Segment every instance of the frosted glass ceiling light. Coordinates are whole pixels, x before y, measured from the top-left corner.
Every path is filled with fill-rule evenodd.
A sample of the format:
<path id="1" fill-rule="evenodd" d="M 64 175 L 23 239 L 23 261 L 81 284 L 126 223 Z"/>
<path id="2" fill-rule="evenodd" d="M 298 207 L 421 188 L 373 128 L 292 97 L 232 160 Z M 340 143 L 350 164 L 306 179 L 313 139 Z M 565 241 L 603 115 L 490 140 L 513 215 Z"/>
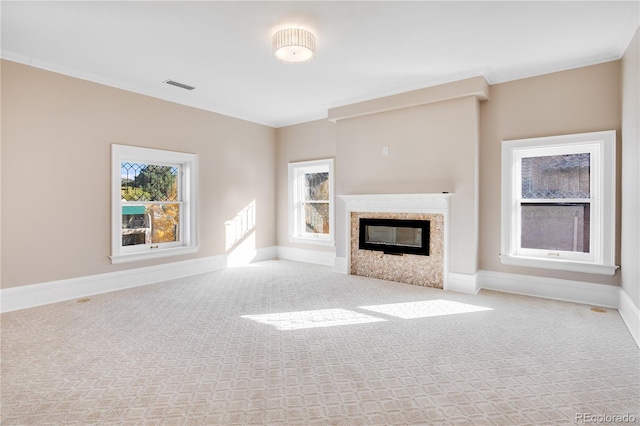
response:
<path id="1" fill-rule="evenodd" d="M 315 55 L 315 38 L 313 34 L 305 30 L 299 29 L 285 29 L 275 33 L 272 40 L 273 54 L 276 59 L 284 63 L 290 63 L 294 64 L 307 62 L 312 60 Z"/>

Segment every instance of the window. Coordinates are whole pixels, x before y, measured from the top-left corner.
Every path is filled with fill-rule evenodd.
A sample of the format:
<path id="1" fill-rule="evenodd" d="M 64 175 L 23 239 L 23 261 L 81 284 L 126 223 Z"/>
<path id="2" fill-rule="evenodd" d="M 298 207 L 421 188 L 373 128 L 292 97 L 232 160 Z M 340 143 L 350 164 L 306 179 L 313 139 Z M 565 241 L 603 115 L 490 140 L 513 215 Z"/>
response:
<path id="1" fill-rule="evenodd" d="M 197 155 L 113 144 L 112 149 L 112 245 L 111 262 L 117 263 L 197 252 Z"/>
<path id="2" fill-rule="evenodd" d="M 615 244 L 615 131 L 600 132 L 531 139 L 504 141 L 502 147 L 502 263 L 506 264 L 601 274 L 614 275 L 617 268 L 614 264 Z"/>
<path id="3" fill-rule="evenodd" d="M 321 160 L 293 163 L 289 163 L 289 239 L 293 242 L 313 243 L 324 245 L 334 245 L 333 206 L 333 159 Z"/>

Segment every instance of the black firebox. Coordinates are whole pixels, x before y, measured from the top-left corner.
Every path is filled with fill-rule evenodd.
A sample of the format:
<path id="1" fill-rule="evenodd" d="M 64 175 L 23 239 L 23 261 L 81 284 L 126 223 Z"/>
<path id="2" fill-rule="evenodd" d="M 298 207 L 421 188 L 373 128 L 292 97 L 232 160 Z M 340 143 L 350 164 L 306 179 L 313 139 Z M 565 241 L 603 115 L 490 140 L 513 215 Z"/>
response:
<path id="1" fill-rule="evenodd" d="M 426 220 L 412 220 L 390 219 L 366 218 L 359 218 L 359 249 L 381 251 L 387 254 L 408 254 L 429 256 L 430 225 L 430 221 Z"/>

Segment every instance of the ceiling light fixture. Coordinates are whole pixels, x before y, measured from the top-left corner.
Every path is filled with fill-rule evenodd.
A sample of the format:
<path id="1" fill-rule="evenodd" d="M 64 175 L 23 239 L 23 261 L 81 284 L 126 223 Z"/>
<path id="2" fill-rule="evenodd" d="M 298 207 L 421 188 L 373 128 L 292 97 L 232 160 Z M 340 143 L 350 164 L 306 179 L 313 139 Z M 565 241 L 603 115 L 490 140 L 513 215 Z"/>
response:
<path id="1" fill-rule="evenodd" d="M 273 54 L 276 59 L 284 63 L 295 64 L 309 62 L 315 57 L 315 37 L 311 32 L 300 29 L 285 29 L 277 32 L 273 35 L 272 44 Z"/>

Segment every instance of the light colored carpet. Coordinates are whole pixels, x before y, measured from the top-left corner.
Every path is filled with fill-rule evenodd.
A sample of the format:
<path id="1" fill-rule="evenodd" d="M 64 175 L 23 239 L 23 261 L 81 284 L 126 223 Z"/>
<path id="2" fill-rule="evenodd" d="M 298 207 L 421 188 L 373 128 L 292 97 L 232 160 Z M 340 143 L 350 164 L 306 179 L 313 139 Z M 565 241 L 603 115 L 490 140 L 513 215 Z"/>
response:
<path id="1" fill-rule="evenodd" d="M 89 424 L 280 425 L 425 425 L 444 424 L 513 425 L 576 424 L 576 414 L 632 414 L 640 422 L 640 352 L 615 309 L 597 313 L 588 306 L 485 291 L 476 296 L 335 273 L 326 267 L 280 260 L 271 261 L 92 297 L 86 302 L 70 301 L 2 315 L 1 419 L 3 425 Z"/>

